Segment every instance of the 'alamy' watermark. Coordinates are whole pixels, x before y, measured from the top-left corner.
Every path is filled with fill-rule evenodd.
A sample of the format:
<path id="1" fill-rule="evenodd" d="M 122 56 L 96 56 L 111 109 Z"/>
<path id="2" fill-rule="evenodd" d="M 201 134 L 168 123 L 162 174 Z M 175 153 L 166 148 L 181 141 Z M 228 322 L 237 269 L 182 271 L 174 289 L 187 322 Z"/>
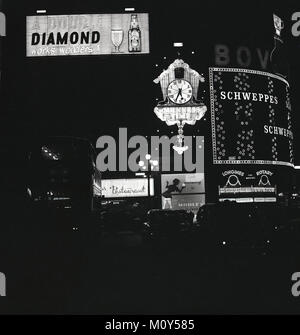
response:
<path id="1" fill-rule="evenodd" d="M 4 13 L 0 12 L 0 36 L 6 36 L 6 18 Z"/>
<path id="2" fill-rule="evenodd" d="M 292 286 L 291 291 L 293 296 L 295 297 L 299 297 L 300 295 L 300 272 L 295 272 L 294 274 L 293 272 L 291 279 L 294 283 Z"/>
<path id="3" fill-rule="evenodd" d="M 4 273 L 0 272 L 0 296 L 6 296 L 6 278 Z"/>
<path id="4" fill-rule="evenodd" d="M 147 155 L 158 160 L 160 171 L 167 172 L 173 171 L 180 172 L 196 172 L 200 173 L 204 171 L 204 136 L 184 136 L 184 144 L 188 149 L 182 155 L 173 150 L 173 146 L 178 142 L 178 136 L 174 136 L 170 138 L 167 136 L 151 136 L 150 139 L 139 135 L 133 136 L 128 139 L 127 132 L 127 128 L 120 128 L 118 141 L 111 136 L 106 135 L 99 137 L 96 143 L 96 148 L 101 150 L 97 157 L 96 163 L 98 170 L 102 172 L 109 171 L 126 171 L 137 172 L 141 170 L 141 164 Z"/>

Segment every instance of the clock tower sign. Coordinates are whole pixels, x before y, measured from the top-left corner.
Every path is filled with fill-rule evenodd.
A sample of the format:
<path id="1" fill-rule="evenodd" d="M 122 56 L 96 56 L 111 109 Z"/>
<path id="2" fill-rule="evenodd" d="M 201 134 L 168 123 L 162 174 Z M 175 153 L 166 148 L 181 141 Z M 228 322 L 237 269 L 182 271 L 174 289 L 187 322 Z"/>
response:
<path id="1" fill-rule="evenodd" d="M 204 77 L 194 70 L 189 67 L 189 65 L 180 59 L 176 59 L 173 63 L 169 65 L 168 69 L 163 71 L 154 81 L 154 83 L 160 83 L 163 97 L 163 101 L 159 102 L 154 109 L 154 111 L 158 118 L 165 122 L 169 126 L 177 124 L 178 130 L 177 143 L 173 147 L 180 155 L 189 148 L 183 145 L 184 136 L 183 135 L 183 128 L 185 124 L 193 125 L 204 116 L 207 109 L 203 102 L 197 100 L 199 82 L 204 82 Z"/>

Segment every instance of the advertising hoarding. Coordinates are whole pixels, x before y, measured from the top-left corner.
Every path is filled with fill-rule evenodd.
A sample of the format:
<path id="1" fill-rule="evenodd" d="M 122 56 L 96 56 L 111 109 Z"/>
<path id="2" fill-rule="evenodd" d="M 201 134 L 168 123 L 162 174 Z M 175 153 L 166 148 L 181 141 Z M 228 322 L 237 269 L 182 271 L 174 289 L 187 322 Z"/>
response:
<path id="1" fill-rule="evenodd" d="M 204 173 L 191 173 L 189 174 L 163 174 L 161 177 L 162 209 L 185 210 L 189 210 L 196 211 L 201 206 L 205 203 L 205 190 Z"/>
<path id="2" fill-rule="evenodd" d="M 26 41 L 27 57 L 52 56 L 81 55 L 108 55 L 113 54 L 117 55 L 128 54 L 149 54 L 149 19 L 147 13 L 128 13 L 124 14 L 95 14 L 73 15 L 30 16 L 27 17 Z"/>
<path id="3" fill-rule="evenodd" d="M 293 138 L 291 118 L 290 87 L 288 82 L 281 77 L 270 73 L 245 69 L 231 68 L 209 68 L 209 74 L 210 86 L 211 118 L 213 153 L 213 164 L 265 164 L 293 166 Z"/>
<path id="4" fill-rule="evenodd" d="M 102 195 L 106 198 L 113 198 L 134 197 L 145 197 L 149 195 L 148 188 L 148 178 L 133 178 L 131 179 L 102 179 L 101 183 L 101 187 Z M 154 182 L 153 178 L 150 178 L 150 195 L 153 196 L 154 194 Z"/>
<path id="5" fill-rule="evenodd" d="M 234 168 L 220 171 L 219 180 L 218 193 L 220 202 L 227 199 L 239 202 L 245 201 L 249 198 L 251 202 L 267 202 L 271 199 L 276 202 L 277 188 L 277 177 L 276 169 L 272 168 L 250 168 L 239 166 Z"/>

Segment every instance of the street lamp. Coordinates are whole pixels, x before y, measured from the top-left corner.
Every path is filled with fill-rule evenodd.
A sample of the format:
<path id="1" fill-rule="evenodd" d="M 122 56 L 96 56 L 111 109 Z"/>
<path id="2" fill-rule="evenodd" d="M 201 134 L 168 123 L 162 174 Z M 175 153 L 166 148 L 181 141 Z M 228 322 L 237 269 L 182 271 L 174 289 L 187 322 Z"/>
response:
<path id="1" fill-rule="evenodd" d="M 148 152 L 145 156 L 146 163 L 145 165 L 145 161 L 142 160 L 138 162 L 138 164 L 142 170 L 143 169 L 147 173 L 148 183 L 148 199 L 150 199 L 151 195 L 150 181 L 151 173 L 159 164 L 158 160 L 153 160 L 152 161 L 151 156 Z"/>
<path id="2" fill-rule="evenodd" d="M 151 156 L 150 154 L 146 154 L 145 156 L 147 163 L 147 168 L 148 184 L 148 198 L 150 201 L 150 175 L 151 171 L 149 171 L 149 168 Z"/>

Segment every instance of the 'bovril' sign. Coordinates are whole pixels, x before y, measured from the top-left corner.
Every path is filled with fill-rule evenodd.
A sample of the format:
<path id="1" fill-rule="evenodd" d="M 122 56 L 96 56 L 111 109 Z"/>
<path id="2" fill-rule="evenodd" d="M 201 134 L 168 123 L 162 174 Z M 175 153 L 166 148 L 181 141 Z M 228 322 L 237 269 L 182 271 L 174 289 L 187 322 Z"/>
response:
<path id="1" fill-rule="evenodd" d="M 226 44 L 214 44 L 214 57 L 215 65 L 220 66 L 218 67 L 236 66 L 244 68 L 255 68 L 257 67 L 263 70 L 267 70 L 269 63 L 270 51 L 264 48 L 250 48 L 246 46 L 240 46 L 234 47 Z"/>

